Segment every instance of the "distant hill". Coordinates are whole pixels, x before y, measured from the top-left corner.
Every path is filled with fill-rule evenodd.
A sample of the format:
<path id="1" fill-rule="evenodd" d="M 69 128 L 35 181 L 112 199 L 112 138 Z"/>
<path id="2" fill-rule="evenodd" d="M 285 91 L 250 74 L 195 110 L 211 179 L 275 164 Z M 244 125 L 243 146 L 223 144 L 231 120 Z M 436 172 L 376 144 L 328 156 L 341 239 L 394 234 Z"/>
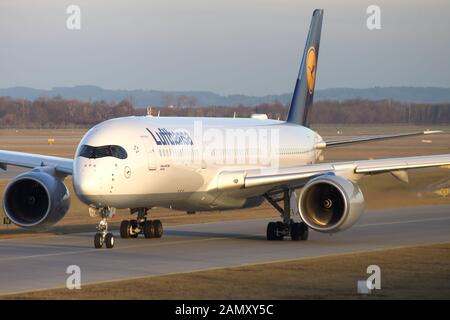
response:
<path id="1" fill-rule="evenodd" d="M 338 100 L 340 101 L 359 98 L 367 100 L 379 100 L 390 99 L 410 103 L 450 103 L 450 88 L 432 87 L 374 87 L 372 88 L 359 89 L 347 88 L 331 88 L 318 91 L 318 99 L 325 100 Z"/>
<path id="2" fill-rule="evenodd" d="M 16 87 L 0 89 L 0 96 L 9 96 L 13 98 L 21 98 L 33 100 L 39 97 L 55 97 L 59 96 L 65 99 L 74 99 L 88 101 L 97 101 L 118 102 L 122 100 L 131 98 L 134 105 L 138 107 L 174 105 L 185 106 L 209 106 L 214 105 L 229 106 L 241 104 L 250 106 L 265 103 L 279 102 L 283 104 L 290 103 L 291 93 L 275 95 L 258 96 L 238 95 L 221 95 L 206 91 L 169 91 L 147 90 L 110 90 L 95 86 L 84 85 L 71 87 L 56 87 L 49 90 L 43 90 L 25 87 Z M 342 88 L 331 88 L 316 91 L 316 100 L 345 100 L 358 98 L 370 100 L 378 100 L 391 99 L 403 102 L 420 103 L 450 103 L 450 88 L 428 87 L 374 87 L 364 89 Z"/>

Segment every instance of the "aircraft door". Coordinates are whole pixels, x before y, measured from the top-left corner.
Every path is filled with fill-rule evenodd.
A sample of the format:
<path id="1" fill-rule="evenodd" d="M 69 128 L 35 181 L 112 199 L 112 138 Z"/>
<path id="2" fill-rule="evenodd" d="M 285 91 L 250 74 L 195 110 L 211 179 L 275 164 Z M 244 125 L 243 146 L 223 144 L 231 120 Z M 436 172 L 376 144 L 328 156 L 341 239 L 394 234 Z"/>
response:
<path id="1" fill-rule="evenodd" d="M 157 169 L 157 155 L 155 150 L 155 146 L 153 146 L 148 136 L 143 136 L 141 137 L 145 150 L 145 151 L 147 158 L 147 162 L 148 170 L 152 170 L 152 171 Z"/>

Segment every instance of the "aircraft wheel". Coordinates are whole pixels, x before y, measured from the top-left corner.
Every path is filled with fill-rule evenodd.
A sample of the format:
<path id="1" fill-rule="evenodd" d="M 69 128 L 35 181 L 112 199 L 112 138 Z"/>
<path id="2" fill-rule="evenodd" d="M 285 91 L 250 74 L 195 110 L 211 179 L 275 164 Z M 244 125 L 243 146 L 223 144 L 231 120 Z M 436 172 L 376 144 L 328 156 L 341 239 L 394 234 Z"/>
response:
<path id="1" fill-rule="evenodd" d="M 96 233 L 94 237 L 94 244 L 95 248 L 102 248 L 103 244 L 103 237 L 101 233 Z"/>
<path id="2" fill-rule="evenodd" d="M 301 233 L 300 240 L 308 240 L 309 234 L 309 227 L 303 222 L 300 223 L 301 227 Z"/>
<path id="3" fill-rule="evenodd" d="M 282 233 L 286 228 L 284 223 L 280 221 L 279 221 L 277 222 L 276 223 L 276 234 L 275 232 L 276 239 L 274 240 L 283 240 L 284 236 L 284 234 Z"/>
<path id="4" fill-rule="evenodd" d="M 155 230 L 154 225 L 151 220 L 147 220 L 149 221 L 145 221 L 144 224 L 143 229 L 145 238 L 153 238 L 155 235 Z"/>
<path id="5" fill-rule="evenodd" d="M 105 242 L 106 248 L 113 248 L 114 246 L 115 241 L 114 237 L 112 233 L 107 233 L 105 237 Z"/>
<path id="6" fill-rule="evenodd" d="M 308 240 L 309 231 L 308 226 L 303 222 L 299 222 L 301 223 L 293 223 L 291 226 L 291 239 L 294 241 L 304 240 Z"/>
<path id="7" fill-rule="evenodd" d="M 290 235 L 291 233 L 291 238 L 293 241 L 306 240 L 308 239 L 309 231 L 308 227 L 305 223 L 301 222 L 302 223 L 293 223 L 291 226 Z"/>
<path id="8" fill-rule="evenodd" d="M 267 240 L 271 241 L 276 240 L 278 240 L 277 231 L 277 224 L 274 222 L 269 222 L 267 226 L 267 230 L 266 234 Z"/>
<path id="9" fill-rule="evenodd" d="M 300 240 L 300 224 L 298 223 L 292 223 L 291 226 L 290 230 L 291 240 L 296 241 Z"/>
<path id="10" fill-rule="evenodd" d="M 121 238 L 129 238 L 131 236 L 130 232 L 130 228 L 131 226 L 129 221 L 125 220 L 123 220 L 120 225 L 120 234 Z"/>
<path id="11" fill-rule="evenodd" d="M 161 238 L 163 234 L 163 228 L 162 224 L 160 220 L 155 220 L 151 223 L 153 224 L 154 233 L 154 237 L 157 238 Z"/>

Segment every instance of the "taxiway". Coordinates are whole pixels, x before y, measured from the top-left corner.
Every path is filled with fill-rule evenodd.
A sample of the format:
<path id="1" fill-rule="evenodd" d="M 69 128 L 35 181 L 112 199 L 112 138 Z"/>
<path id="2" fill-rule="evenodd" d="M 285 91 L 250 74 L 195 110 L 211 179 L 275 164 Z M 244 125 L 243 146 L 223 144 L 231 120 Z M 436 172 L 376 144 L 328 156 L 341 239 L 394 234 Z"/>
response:
<path id="1" fill-rule="evenodd" d="M 28 238 L 0 240 L 0 295 L 51 288 L 64 287 L 68 276 L 66 272 L 68 265 L 80 266 L 82 285 L 90 283 L 209 269 L 340 254 L 415 245 L 444 242 L 450 242 L 450 206 L 418 207 L 367 212 L 352 229 L 333 235 L 323 234 L 311 231 L 309 241 L 294 242 L 287 238 L 283 241 L 265 241 L 265 231 L 268 220 L 245 220 L 167 227 L 163 239 L 120 239 L 116 231 L 116 245 L 114 249 L 93 249 L 93 233 L 36 236 Z"/>

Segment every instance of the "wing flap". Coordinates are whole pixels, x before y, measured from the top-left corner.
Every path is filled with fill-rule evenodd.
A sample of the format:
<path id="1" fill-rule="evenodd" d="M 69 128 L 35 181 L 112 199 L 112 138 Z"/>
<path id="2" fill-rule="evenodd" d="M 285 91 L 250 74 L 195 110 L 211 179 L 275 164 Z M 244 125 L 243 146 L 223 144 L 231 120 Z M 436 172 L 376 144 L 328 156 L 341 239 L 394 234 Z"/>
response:
<path id="1" fill-rule="evenodd" d="M 222 172 L 221 175 L 227 176 L 228 183 L 218 186 L 217 190 L 234 189 L 254 188 L 267 186 L 274 187 L 279 186 L 300 187 L 310 179 L 316 176 L 326 174 L 332 174 L 349 177 L 354 176 L 367 175 L 379 173 L 430 167 L 441 167 L 450 165 L 450 154 L 410 157 L 369 160 L 361 160 L 349 162 L 324 163 L 311 165 L 297 166 L 267 169 L 255 169 L 238 171 Z M 230 183 L 239 178 L 239 183 Z"/>
<path id="2" fill-rule="evenodd" d="M 415 157 L 397 158 L 387 159 L 371 160 L 357 161 L 357 165 L 354 173 L 368 174 L 375 173 L 392 171 L 397 170 L 404 170 L 420 168 L 432 167 L 447 166 L 450 162 L 450 155 L 434 155 L 430 156 L 423 156 Z"/>

